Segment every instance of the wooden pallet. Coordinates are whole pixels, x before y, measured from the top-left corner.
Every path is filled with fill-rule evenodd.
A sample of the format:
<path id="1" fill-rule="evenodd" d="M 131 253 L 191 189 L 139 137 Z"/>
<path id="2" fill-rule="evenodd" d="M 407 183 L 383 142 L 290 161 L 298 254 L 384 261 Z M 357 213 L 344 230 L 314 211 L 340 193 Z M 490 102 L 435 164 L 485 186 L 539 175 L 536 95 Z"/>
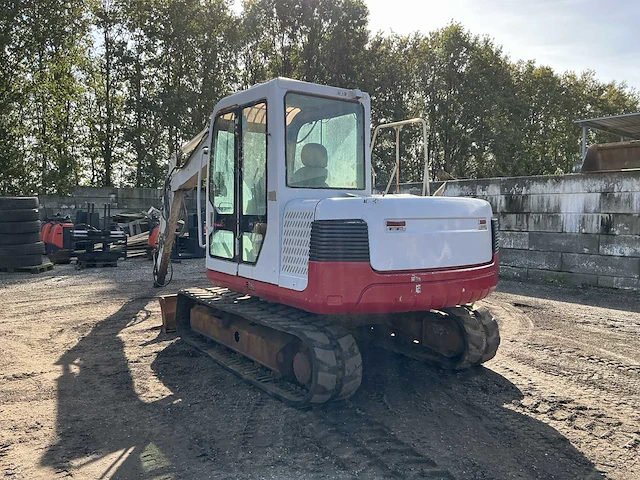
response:
<path id="1" fill-rule="evenodd" d="M 24 267 L 0 267 L 0 272 L 13 273 L 28 273 L 37 274 L 52 270 L 53 268 L 53 262 L 45 262 L 39 265 Z"/>

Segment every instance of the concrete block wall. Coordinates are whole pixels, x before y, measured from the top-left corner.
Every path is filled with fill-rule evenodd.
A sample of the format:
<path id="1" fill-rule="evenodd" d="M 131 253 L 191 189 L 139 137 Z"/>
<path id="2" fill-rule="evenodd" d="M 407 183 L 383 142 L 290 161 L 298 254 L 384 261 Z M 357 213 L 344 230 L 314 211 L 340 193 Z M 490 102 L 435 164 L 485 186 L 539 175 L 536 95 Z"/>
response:
<path id="1" fill-rule="evenodd" d="M 547 281 L 571 284 L 584 284 L 636 290 L 640 289 L 640 171 L 621 172 L 451 181 L 445 187 L 444 196 L 468 196 L 482 198 L 490 202 L 500 222 L 501 233 L 501 276 L 508 278 L 536 281 Z M 414 191 L 417 185 L 405 185 L 403 191 Z M 432 191 L 441 184 L 432 183 Z"/>
<path id="2" fill-rule="evenodd" d="M 445 191 L 446 196 L 474 196 L 490 201 L 501 226 L 501 273 L 504 277 L 575 284 L 586 284 L 640 290 L 640 172 L 616 172 L 618 173 L 580 174 L 546 177 L 507 178 L 470 181 L 448 182 Z"/>

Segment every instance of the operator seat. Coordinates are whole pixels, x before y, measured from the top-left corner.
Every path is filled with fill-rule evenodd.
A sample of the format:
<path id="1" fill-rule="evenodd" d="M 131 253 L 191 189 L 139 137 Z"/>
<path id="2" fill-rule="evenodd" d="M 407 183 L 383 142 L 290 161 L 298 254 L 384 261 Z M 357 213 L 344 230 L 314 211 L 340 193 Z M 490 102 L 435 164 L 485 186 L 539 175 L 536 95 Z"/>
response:
<path id="1" fill-rule="evenodd" d="M 328 188 L 326 181 L 328 173 L 327 169 L 328 157 L 326 148 L 322 145 L 317 143 L 308 143 L 302 148 L 301 155 L 301 161 L 303 166 L 294 172 L 289 183 L 291 186 L 302 187 L 321 187 Z"/>

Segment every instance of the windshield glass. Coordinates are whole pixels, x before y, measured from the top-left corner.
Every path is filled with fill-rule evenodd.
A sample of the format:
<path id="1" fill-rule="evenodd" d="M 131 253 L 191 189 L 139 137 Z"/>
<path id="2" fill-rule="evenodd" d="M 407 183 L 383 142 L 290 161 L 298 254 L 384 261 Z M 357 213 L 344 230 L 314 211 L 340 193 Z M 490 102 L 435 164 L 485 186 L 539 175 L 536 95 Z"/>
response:
<path id="1" fill-rule="evenodd" d="M 294 93 L 290 93 L 285 96 L 286 110 L 287 185 L 291 187 L 346 189 L 365 189 L 363 108 L 361 103 L 317 97 Z"/>

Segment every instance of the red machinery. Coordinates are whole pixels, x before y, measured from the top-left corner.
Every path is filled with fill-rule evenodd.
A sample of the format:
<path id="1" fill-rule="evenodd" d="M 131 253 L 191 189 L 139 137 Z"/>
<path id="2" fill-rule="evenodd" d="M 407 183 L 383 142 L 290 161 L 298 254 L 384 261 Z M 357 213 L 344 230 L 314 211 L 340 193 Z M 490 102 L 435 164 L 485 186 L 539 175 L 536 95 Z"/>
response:
<path id="1" fill-rule="evenodd" d="M 105 212 L 103 222 L 103 228 L 99 228 L 100 224 L 99 214 L 95 210 L 95 204 L 89 204 L 87 211 L 78 211 L 75 224 L 67 217 L 56 217 L 44 221 L 41 230 L 41 238 L 45 245 L 45 253 L 54 264 L 70 263 L 72 258 L 76 258 L 76 267 L 104 265 L 116 266 L 118 258 L 126 258 L 127 250 L 127 236 L 122 230 L 114 229 L 110 217 L 110 207 L 105 204 Z"/>
<path id="2" fill-rule="evenodd" d="M 72 233 L 75 225 L 67 218 L 61 218 L 44 221 L 41 228 L 41 238 L 45 245 L 45 254 L 49 257 L 50 261 L 56 264 L 69 263 L 74 249 L 72 239 Z"/>

